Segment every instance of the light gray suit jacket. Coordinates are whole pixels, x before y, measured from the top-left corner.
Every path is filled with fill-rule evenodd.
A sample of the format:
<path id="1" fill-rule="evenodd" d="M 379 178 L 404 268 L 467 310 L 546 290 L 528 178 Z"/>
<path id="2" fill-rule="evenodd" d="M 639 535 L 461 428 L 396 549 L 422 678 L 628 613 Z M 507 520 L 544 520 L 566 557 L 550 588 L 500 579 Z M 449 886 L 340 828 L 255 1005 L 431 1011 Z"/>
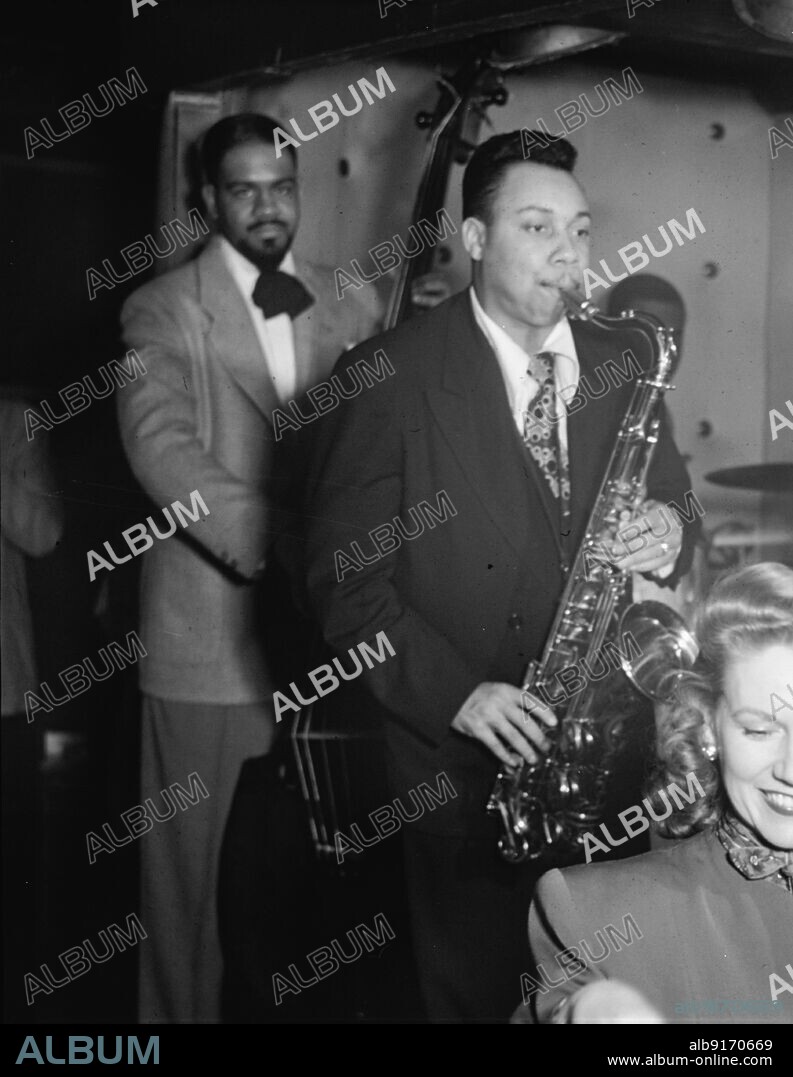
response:
<path id="1" fill-rule="evenodd" d="M 140 633 L 148 655 L 140 663 L 141 688 L 149 695 L 186 702 L 237 704 L 266 700 L 274 690 L 256 627 L 256 591 L 252 584 L 260 572 L 273 536 L 275 509 L 266 492 L 274 455 L 273 410 L 279 407 L 248 310 L 222 256 L 219 238 L 213 238 L 196 260 L 144 285 L 127 299 L 121 315 L 125 344 L 139 354 L 147 372 L 117 394 L 121 437 L 133 471 L 158 510 L 178 500 L 189 507 L 191 491 L 198 490 L 210 514 L 143 552 Z M 332 270 L 296 261 L 297 274 L 317 302 L 293 321 L 299 394 L 330 375 L 339 353 L 378 331 L 381 307 L 372 288 L 338 302 Z M 159 510 L 153 517 L 160 530 L 167 528 Z M 218 561 L 234 571 L 225 573 Z"/>

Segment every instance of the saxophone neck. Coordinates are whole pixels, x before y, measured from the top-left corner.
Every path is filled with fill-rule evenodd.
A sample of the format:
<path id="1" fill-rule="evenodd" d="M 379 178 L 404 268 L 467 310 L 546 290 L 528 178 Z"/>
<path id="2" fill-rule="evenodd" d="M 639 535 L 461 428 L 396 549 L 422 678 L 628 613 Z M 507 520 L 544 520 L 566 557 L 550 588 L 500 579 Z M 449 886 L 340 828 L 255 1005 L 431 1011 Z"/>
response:
<path id="1" fill-rule="evenodd" d="M 622 311 L 619 315 L 606 315 L 588 299 L 579 292 L 560 288 L 559 290 L 567 315 L 577 320 L 588 321 L 606 329 L 614 329 L 630 327 L 630 323 L 634 323 L 646 332 L 649 330 L 659 341 L 673 335 L 673 331 L 664 326 L 658 319 L 645 312 L 636 312 L 631 309 Z"/>
<path id="2" fill-rule="evenodd" d="M 643 333 L 648 340 L 652 349 L 654 371 L 657 377 L 666 378 L 670 372 L 677 352 L 674 330 L 664 325 L 649 313 L 626 310 L 615 316 L 606 315 L 579 292 L 559 288 L 559 291 L 567 316 L 577 320 L 586 321 L 606 330 L 625 329 L 635 329 Z"/>

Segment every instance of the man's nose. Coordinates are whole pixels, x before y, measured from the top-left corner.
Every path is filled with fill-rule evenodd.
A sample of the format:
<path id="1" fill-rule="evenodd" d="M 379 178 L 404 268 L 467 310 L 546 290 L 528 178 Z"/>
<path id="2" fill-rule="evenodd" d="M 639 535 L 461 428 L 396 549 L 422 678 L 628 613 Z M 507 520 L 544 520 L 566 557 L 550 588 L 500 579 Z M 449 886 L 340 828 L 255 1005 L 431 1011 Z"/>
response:
<path id="1" fill-rule="evenodd" d="M 276 200 L 274 195 L 269 189 L 263 188 L 257 188 L 255 196 L 253 209 L 255 214 L 265 216 L 270 216 L 274 214 L 276 209 Z"/>
<path id="2" fill-rule="evenodd" d="M 555 254 L 556 260 L 561 260 L 569 264 L 575 264 L 579 262 L 580 255 L 578 250 L 569 236 L 565 233 L 561 233 L 558 242 Z"/>

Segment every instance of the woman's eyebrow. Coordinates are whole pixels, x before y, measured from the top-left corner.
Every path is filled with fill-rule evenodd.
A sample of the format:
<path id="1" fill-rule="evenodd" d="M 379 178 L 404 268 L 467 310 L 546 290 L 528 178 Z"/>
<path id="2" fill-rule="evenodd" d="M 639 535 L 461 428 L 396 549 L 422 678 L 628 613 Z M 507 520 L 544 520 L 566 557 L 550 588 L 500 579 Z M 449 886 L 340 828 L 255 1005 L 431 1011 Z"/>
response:
<path id="1" fill-rule="evenodd" d="M 744 712 L 754 717 L 758 717 L 768 722 L 775 722 L 776 720 L 774 715 L 759 709 L 748 707 L 742 707 L 730 712 L 731 717 L 736 717 Z"/>

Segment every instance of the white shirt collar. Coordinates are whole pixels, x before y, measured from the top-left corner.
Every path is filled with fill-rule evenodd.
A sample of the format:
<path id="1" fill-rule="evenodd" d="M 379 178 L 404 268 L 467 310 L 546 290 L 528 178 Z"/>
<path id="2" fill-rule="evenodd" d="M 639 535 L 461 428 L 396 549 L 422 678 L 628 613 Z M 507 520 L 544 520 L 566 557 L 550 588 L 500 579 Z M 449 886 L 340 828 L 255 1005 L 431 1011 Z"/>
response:
<path id="1" fill-rule="evenodd" d="M 246 299 L 250 299 L 260 274 L 260 269 L 246 257 L 233 247 L 226 237 L 221 235 L 221 250 L 227 266 L 238 287 Z M 277 269 L 296 277 L 296 272 L 293 252 L 289 249 Z"/>
<path id="2" fill-rule="evenodd" d="M 509 335 L 506 331 L 485 312 L 472 285 L 470 291 L 472 307 L 475 318 L 494 348 L 506 384 L 511 407 L 516 412 L 523 407 L 526 385 L 537 385 L 528 373 L 528 354 Z M 578 384 L 579 376 L 579 363 L 570 323 L 566 317 L 562 317 L 549 331 L 541 349 L 555 352 L 560 358 L 556 364 L 556 376 L 557 388 L 564 401 L 571 399 Z"/>

